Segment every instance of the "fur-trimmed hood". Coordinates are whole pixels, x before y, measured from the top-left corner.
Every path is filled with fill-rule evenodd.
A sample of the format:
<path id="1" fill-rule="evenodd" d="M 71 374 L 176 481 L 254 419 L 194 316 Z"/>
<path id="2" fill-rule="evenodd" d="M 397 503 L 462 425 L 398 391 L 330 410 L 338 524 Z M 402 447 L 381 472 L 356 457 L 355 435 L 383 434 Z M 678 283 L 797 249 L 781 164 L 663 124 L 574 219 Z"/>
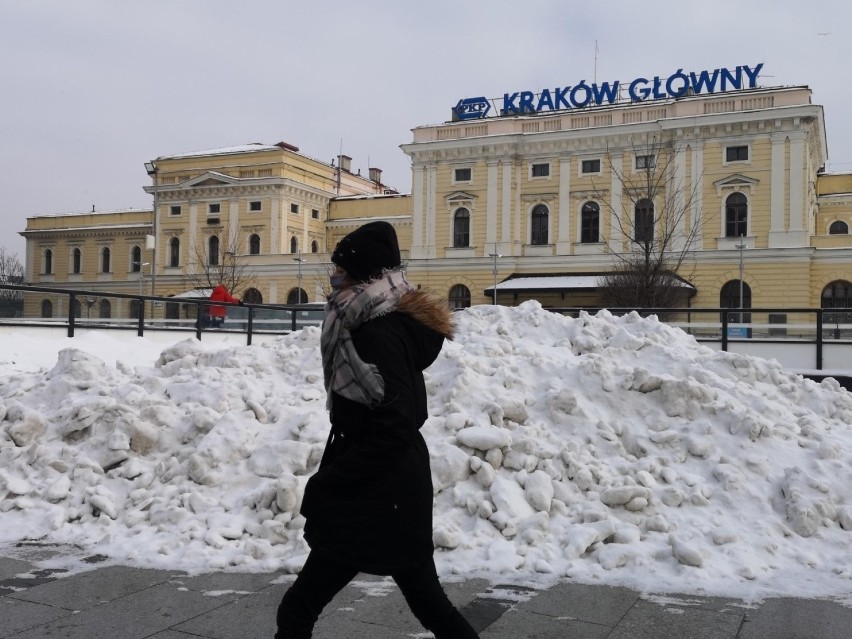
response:
<path id="1" fill-rule="evenodd" d="M 404 295 L 398 303 L 396 310 L 409 316 L 413 319 L 448 339 L 453 339 L 455 328 L 452 313 L 447 303 L 435 298 L 424 291 L 416 289 Z"/>

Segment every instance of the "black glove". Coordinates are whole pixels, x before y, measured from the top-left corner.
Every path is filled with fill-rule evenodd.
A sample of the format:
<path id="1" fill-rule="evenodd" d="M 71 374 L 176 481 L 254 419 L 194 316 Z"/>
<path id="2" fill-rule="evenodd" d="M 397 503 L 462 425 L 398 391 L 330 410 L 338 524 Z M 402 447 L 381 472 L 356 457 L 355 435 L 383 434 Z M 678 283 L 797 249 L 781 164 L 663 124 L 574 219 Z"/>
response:
<path id="1" fill-rule="evenodd" d="M 245 306 L 245 304 L 242 300 L 238 300 L 237 304 L 240 306 Z"/>

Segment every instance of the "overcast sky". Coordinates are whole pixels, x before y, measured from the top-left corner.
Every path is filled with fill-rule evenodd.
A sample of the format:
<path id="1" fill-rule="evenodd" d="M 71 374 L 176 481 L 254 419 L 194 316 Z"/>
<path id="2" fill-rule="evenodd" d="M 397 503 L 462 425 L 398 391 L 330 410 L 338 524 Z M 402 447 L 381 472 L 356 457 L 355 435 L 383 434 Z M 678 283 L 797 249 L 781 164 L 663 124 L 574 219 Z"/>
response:
<path id="1" fill-rule="evenodd" d="M 501 98 L 504 93 L 575 85 L 581 81 L 628 81 L 640 77 L 764 63 L 759 85 L 810 85 L 815 103 L 824 105 L 831 171 L 852 171 L 852 120 L 849 116 L 852 6 L 847 0 L 813 2 L 721 0 L 700 3 L 671 0 L 576 2 L 565 0 L 483 0 L 479 2 L 382 0 L 293 2 L 286 0 L 149 0 L 145 3 L 101 0 L 0 0 L 0 90 L 3 94 L 0 121 L 0 244 L 23 258 L 26 217 L 34 215 L 150 207 L 144 162 L 162 156 L 254 142 L 295 144 L 307 155 L 329 162 L 342 150 L 365 175 L 370 165 L 384 169 L 383 182 L 409 193 L 411 164 L 398 146 L 410 142 L 412 127 L 449 120 L 452 106 L 463 97 Z"/>

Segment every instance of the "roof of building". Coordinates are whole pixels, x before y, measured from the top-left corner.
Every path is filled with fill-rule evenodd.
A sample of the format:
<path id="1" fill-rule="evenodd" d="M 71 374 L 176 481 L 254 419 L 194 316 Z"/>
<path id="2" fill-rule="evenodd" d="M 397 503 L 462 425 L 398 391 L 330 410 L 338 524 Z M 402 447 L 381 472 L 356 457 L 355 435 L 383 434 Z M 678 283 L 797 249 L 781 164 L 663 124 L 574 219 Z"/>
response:
<path id="1" fill-rule="evenodd" d="M 497 290 L 505 292 L 514 291 L 559 291 L 574 290 L 595 289 L 600 287 L 600 279 L 609 273 L 597 273 L 595 274 L 569 275 L 551 275 L 510 277 L 502 282 L 497 283 Z M 695 288 L 692 284 L 684 280 L 680 280 L 680 285 L 686 288 Z M 485 291 L 493 291 L 493 285 L 485 289 Z"/>

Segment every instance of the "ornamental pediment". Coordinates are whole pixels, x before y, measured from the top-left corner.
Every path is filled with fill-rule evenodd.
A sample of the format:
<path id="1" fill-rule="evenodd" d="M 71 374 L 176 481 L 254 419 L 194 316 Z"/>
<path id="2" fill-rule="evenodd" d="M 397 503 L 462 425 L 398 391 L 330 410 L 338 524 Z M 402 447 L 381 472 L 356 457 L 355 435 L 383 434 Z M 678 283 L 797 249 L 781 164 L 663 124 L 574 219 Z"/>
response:
<path id="1" fill-rule="evenodd" d="M 237 185 L 241 183 L 240 179 L 236 178 L 216 172 L 209 171 L 184 182 L 180 186 L 184 188 L 203 187 L 217 187 L 233 185 Z"/>
<path id="2" fill-rule="evenodd" d="M 474 202 L 477 198 L 477 196 L 461 191 L 457 191 L 447 195 L 444 199 L 447 204 L 454 204 L 464 202 Z"/>
<path id="3" fill-rule="evenodd" d="M 740 174 L 734 174 L 713 183 L 720 194 L 724 190 L 731 190 L 738 191 L 746 189 L 746 190 L 750 190 L 759 183 L 759 180 Z"/>

